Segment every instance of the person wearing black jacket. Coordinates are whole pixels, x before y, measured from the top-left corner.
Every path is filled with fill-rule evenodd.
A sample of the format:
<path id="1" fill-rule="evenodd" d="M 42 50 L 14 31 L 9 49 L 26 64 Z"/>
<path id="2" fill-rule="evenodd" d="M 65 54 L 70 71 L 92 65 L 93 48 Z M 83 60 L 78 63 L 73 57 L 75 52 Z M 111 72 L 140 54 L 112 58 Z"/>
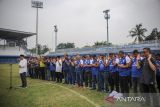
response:
<path id="1" fill-rule="evenodd" d="M 142 93 L 144 93 L 141 95 L 145 96 L 146 100 L 145 104 L 143 105 L 147 106 L 152 104 L 149 103 L 153 102 L 153 106 L 155 107 L 159 107 L 157 94 L 156 94 L 157 92 L 155 87 L 156 77 L 156 62 L 154 58 L 152 56 L 150 48 L 144 48 L 143 50 L 144 58 L 141 62 L 140 59 L 140 57 L 137 58 L 138 61 L 139 59 L 139 63 L 137 63 L 137 67 L 139 68 L 142 67 L 142 75 L 140 79 L 140 81 L 142 89 Z"/>

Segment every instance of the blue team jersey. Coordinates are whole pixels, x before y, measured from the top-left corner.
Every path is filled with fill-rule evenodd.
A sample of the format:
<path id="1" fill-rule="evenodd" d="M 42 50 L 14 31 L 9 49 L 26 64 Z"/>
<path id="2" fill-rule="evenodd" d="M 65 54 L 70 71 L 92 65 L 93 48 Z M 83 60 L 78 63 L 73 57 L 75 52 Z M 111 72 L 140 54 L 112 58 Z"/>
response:
<path id="1" fill-rule="evenodd" d="M 114 59 L 116 64 L 115 68 L 115 72 L 119 72 L 117 64 L 119 63 L 119 58 L 116 58 Z"/>
<path id="2" fill-rule="evenodd" d="M 84 63 L 86 65 L 90 65 L 90 60 L 85 60 Z M 91 71 L 91 67 L 84 67 L 84 70 L 87 71 Z"/>
<path id="3" fill-rule="evenodd" d="M 109 71 L 112 72 L 116 72 L 116 68 L 114 64 L 113 63 L 114 59 L 111 59 L 109 62 Z"/>
<path id="4" fill-rule="evenodd" d="M 109 66 L 105 66 L 104 70 L 105 72 L 109 72 Z M 106 63 L 108 63 L 108 60 L 106 60 Z"/>
<path id="5" fill-rule="evenodd" d="M 98 75 L 98 67 L 91 67 L 92 73 L 92 75 Z M 96 58 L 95 60 L 92 61 L 92 64 L 96 64 L 97 62 Z"/>
<path id="6" fill-rule="evenodd" d="M 135 57 L 134 59 L 133 57 L 132 62 L 131 75 L 133 77 L 138 77 L 138 79 L 141 75 L 142 71 L 141 67 L 139 70 L 137 67 L 137 63 L 136 65 L 137 61 Z"/>
<path id="7" fill-rule="evenodd" d="M 105 66 L 102 59 L 101 61 L 100 59 L 99 64 L 99 71 L 101 72 L 105 70 Z"/>
<path id="8" fill-rule="evenodd" d="M 65 71 L 69 71 L 69 65 L 70 63 L 68 58 L 66 61 L 65 59 L 62 63 L 62 69 Z"/>
<path id="9" fill-rule="evenodd" d="M 118 71 L 119 69 L 119 75 L 122 76 L 129 76 L 130 75 L 130 71 L 129 68 L 120 68 L 119 66 Z M 124 58 L 120 58 L 119 60 L 119 64 L 124 65 L 125 65 L 127 64 L 125 56 Z"/>
<path id="10" fill-rule="evenodd" d="M 81 61 L 79 60 L 77 60 L 76 63 L 76 72 L 80 72 L 84 69 L 79 65 L 81 65 Z"/>
<path id="11" fill-rule="evenodd" d="M 55 69 L 55 63 L 54 65 L 51 61 L 49 64 L 49 70 L 51 71 L 55 71 L 56 67 Z"/>

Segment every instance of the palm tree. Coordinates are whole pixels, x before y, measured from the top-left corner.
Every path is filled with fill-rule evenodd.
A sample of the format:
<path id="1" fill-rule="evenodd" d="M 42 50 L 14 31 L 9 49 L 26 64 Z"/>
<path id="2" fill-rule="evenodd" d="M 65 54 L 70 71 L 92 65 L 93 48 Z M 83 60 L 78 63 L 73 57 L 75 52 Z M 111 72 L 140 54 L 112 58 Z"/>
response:
<path id="1" fill-rule="evenodd" d="M 129 31 L 130 35 L 129 36 L 133 38 L 135 38 L 135 41 L 134 39 L 133 43 L 138 42 L 138 43 L 144 40 L 145 37 L 144 34 L 147 30 L 147 29 L 142 27 L 142 24 L 138 24 L 138 26 L 137 24 L 135 28 L 131 28 L 133 29 Z"/>

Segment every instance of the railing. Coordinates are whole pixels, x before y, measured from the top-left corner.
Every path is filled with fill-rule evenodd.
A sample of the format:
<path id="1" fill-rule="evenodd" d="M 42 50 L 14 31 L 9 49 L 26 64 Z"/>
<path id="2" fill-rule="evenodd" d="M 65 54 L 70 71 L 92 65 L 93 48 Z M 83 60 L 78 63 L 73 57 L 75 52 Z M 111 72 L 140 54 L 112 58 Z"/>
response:
<path id="1" fill-rule="evenodd" d="M 69 49 L 63 49 L 57 50 L 56 52 L 52 52 L 48 54 L 50 55 L 63 55 L 66 51 L 68 54 L 85 53 L 104 53 L 115 52 L 119 52 L 117 51 L 122 50 L 126 52 L 131 52 L 135 49 L 139 50 L 140 52 L 144 47 L 148 47 L 152 49 L 150 50 L 160 50 L 160 40 L 155 40 L 151 41 L 146 41 L 138 43 L 130 44 L 120 45 L 104 46 L 94 47 L 96 46 L 92 47 L 79 48 L 81 49 L 77 48 Z"/>

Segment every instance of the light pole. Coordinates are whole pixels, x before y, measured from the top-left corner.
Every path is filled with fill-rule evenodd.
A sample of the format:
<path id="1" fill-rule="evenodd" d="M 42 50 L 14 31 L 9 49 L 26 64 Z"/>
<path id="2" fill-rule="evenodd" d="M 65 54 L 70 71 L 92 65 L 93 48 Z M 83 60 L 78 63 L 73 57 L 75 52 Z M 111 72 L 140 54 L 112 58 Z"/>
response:
<path id="1" fill-rule="evenodd" d="M 106 10 L 102 12 L 105 14 L 104 17 L 106 19 L 107 23 L 107 43 L 109 43 L 109 37 L 108 24 L 108 20 L 110 19 L 110 15 L 108 14 L 110 10 Z"/>
<path id="2" fill-rule="evenodd" d="M 36 53 L 38 56 L 38 10 L 39 8 L 43 8 L 43 2 L 39 1 L 32 1 L 34 0 L 31 1 L 31 5 L 34 9 L 35 7 L 37 11 L 36 14 Z"/>
<path id="3" fill-rule="evenodd" d="M 57 48 L 57 34 L 58 30 L 57 25 L 54 25 L 55 38 L 55 52 Z"/>

